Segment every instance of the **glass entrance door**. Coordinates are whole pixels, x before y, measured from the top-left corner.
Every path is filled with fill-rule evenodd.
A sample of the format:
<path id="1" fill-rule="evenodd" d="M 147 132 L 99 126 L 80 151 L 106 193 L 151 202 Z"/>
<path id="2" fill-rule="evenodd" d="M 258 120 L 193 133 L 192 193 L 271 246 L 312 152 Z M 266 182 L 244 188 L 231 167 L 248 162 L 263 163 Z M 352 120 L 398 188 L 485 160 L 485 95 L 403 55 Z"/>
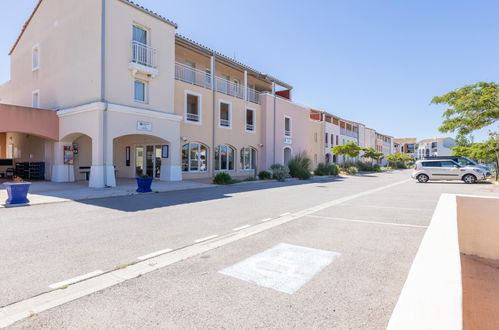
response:
<path id="1" fill-rule="evenodd" d="M 160 145 L 146 145 L 142 146 L 135 146 L 135 155 L 136 175 L 145 175 L 156 178 L 160 178 L 162 146 Z"/>

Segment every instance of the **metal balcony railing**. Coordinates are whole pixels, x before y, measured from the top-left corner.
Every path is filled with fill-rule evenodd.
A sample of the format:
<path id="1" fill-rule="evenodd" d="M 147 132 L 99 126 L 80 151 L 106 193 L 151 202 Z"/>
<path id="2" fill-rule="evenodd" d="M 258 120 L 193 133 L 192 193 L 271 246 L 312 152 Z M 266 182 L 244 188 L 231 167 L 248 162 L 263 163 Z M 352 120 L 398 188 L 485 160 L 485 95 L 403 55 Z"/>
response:
<path id="1" fill-rule="evenodd" d="M 249 88 L 247 88 L 247 95 L 248 101 L 252 102 L 253 103 L 259 104 L 259 92 L 256 91 L 256 90 Z"/>
<path id="2" fill-rule="evenodd" d="M 291 130 L 285 130 L 284 133 L 284 135 L 289 137 L 290 135 L 291 137 Z"/>
<path id="3" fill-rule="evenodd" d="M 136 41 L 132 41 L 132 57 L 131 62 L 148 67 L 153 68 L 157 68 L 156 63 L 156 49 L 149 46 Z"/>
<path id="4" fill-rule="evenodd" d="M 199 86 L 204 88 L 211 89 L 211 75 L 209 72 L 205 72 L 177 62 L 175 65 L 175 79 L 188 83 Z"/>
<path id="5" fill-rule="evenodd" d="M 232 82 L 220 77 L 216 77 L 216 91 L 222 93 L 242 99 L 244 98 L 244 87 L 237 83 Z"/>
<path id="6" fill-rule="evenodd" d="M 199 114 L 189 113 L 186 114 L 186 119 L 190 121 L 199 122 Z"/>
<path id="7" fill-rule="evenodd" d="M 255 130 L 255 126 L 252 124 L 248 124 L 247 122 L 246 126 L 246 130 L 249 131 L 253 131 Z"/>
<path id="8" fill-rule="evenodd" d="M 224 119 L 220 119 L 220 126 L 226 127 L 230 127 L 230 120 Z"/>

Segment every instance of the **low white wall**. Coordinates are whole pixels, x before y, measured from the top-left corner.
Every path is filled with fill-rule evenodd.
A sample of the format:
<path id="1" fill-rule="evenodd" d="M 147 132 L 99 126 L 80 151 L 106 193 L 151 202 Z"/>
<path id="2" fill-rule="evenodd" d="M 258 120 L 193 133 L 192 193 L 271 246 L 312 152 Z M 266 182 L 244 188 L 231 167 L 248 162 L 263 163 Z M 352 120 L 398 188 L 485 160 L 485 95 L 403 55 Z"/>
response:
<path id="1" fill-rule="evenodd" d="M 447 330 L 457 330 L 462 329 L 463 320 L 462 311 L 462 289 L 460 255 L 458 238 L 456 196 L 448 194 L 442 194 L 434 213 L 429 227 L 426 232 L 412 265 L 398 301 L 390 319 L 387 329 L 394 330 Z"/>

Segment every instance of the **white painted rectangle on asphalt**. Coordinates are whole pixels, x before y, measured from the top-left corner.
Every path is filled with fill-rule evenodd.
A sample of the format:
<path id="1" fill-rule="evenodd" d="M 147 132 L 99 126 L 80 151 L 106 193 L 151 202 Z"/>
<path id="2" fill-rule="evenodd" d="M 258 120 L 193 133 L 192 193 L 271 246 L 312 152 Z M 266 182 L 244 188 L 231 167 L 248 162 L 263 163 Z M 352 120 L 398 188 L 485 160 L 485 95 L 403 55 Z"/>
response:
<path id="1" fill-rule="evenodd" d="M 210 236 L 198 239 L 193 242 L 198 243 L 208 240 L 218 237 L 218 235 L 212 235 Z"/>
<path id="2" fill-rule="evenodd" d="M 265 218 L 267 219 L 262 219 L 261 222 L 266 222 L 272 220 L 272 218 Z"/>
<path id="3" fill-rule="evenodd" d="M 87 279 L 97 276 L 103 273 L 104 272 L 100 270 L 96 270 L 96 271 L 69 279 L 67 280 L 55 283 L 49 285 L 50 288 L 55 289 L 81 281 Z"/>
<path id="4" fill-rule="evenodd" d="M 281 243 L 261 253 L 257 254 L 227 268 L 219 271 L 219 273 L 282 292 L 290 294 L 294 293 L 310 280 L 318 273 L 332 262 L 341 253 Z"/>
<path id="5" fill-rule="evenodd" d="M 233 231 L 237 231 L 248 228 L 252 225 L 243 225 L 245 226 L 241 226 L 233 229 Z"/>
<path id="6" fill-rule="evenodd" d="M 280 217 L 286 216 L 292 214 L 289 212 L 285 212 L 287 213 L 280 214 Z"/>
<path id="7" fill-rule="evenodd" d="M 161 255 L 165 253 L 171 252 L 173 250 L 171 249 L 164 249 L 142 256 L 138 257 L 139 260 L 144 260 Z"/>

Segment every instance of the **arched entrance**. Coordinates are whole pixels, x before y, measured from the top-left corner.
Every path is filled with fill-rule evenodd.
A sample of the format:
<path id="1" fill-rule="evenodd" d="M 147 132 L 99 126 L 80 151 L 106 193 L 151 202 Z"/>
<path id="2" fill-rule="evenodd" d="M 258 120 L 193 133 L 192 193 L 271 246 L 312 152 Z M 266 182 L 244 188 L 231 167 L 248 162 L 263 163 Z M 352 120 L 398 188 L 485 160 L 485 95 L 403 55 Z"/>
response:
<path id="1" fill-rule="evenodd" d="M 326 154 L 325 159 L 326 164 L 329 164 L 331 160 L 331 155 L 330 154 Z"/>
<path id="2" fill-rule="evenodd" d="M 290 147 L 285 147 L 283 151 L 284 155 L 284 165 L 286 165 L 291 159 L 292 155 L 292 151 Z"/>
<path id="3" fill-rule="evenodd" d="M 141 175 L 145 175 L 165 181 L 169 180 L 169 167 L 171 159 L 171 143 L 161 138 L 155 136 L 142 134 L 131 134 L 118 137 L 113 140 L 113 163 L 115 170 L 116 178 L 133 178 Z"/>
<path id="4" fill-rule="evenodd" d="M 54 144 L 54 155 L 55 163 L 52 172 L 52 181 L 61 182 L 88 181 L 90 187 L 99 187 L 95 181 L 95 176 L 92 175 L 91 167 L 92 167 L 94 155 L 93 140 L 91 137 L 83 133 L 75 132 L 65 136 L 58 142 Z"/>

